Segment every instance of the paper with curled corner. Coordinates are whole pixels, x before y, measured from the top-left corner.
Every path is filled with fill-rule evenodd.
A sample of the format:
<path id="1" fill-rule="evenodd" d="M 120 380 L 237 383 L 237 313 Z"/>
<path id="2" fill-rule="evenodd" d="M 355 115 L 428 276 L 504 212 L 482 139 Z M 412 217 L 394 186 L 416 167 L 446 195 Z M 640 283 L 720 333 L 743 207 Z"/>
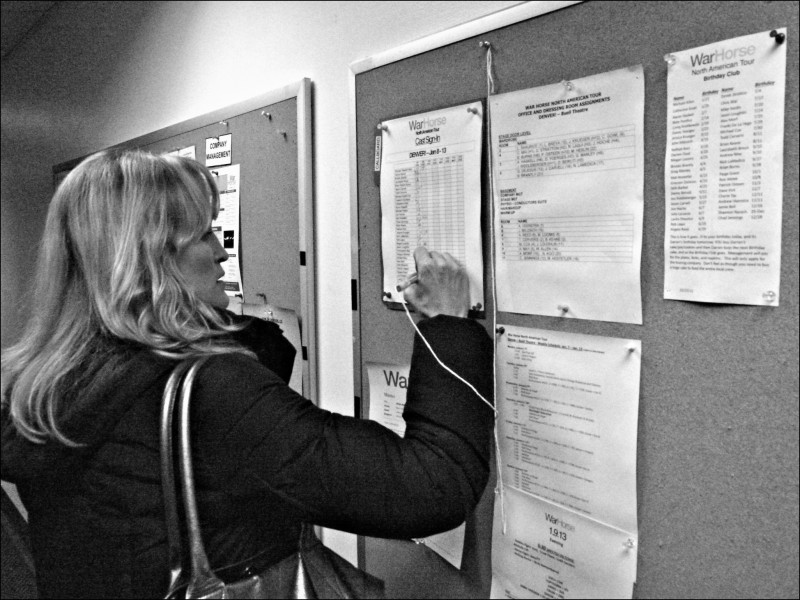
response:
<path id="1" fill-rule="evenodd" d="M 369 419 L 381 424 L 403 437 L 405 430 L 405 422 L 402 417 L 406 399 L 406 392 L 408 384 L 409 365 L 399 365 L 376 363 L 366 363 L 369 385 Z M 460 569 L 464 543 L 465 526 L 463 522 L 459 527 L 442 533 L 414 540 L 436 552 L 455 567 Z"/>

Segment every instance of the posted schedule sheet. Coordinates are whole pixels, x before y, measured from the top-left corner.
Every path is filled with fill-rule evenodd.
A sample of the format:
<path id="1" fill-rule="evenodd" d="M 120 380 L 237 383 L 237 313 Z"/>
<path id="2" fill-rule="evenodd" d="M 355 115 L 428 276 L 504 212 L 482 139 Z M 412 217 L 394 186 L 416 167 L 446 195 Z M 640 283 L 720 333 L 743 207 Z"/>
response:
<path id="1" fill-rule="evenodd" d="M 644 79 L 641 65 L 636 66 L 565 82 L 493 96 L 491 102 L 494 196 L 494 228 L 498 305 L 500 311 L 642 324 L 640 281 L 643 202 L 643 151 Z"/>
<path id="2" fill-rule="evenodd" d="M 366 363 L 369 386 L 369 419 L 377 422 L 391 430 L 402 438 L 405 433 L 405 422 L 402 416 L 405 406 L 410 366 L 379 363 Z M 464 545 L 465 524 L 463 523 L 454 529 L 424 538 L 414 539 L 418 543 L 423 544 L 437 553 L 456 568 L 460 570 Z"/>
<path id="3" fill-rule="evenodd" d="M 431 251 L 448 252 L 465 267 L 470 282 L 470 307 L 480 311 L 485 305 L 483 287 L 483 266 L 480 221 L 481 207 L 481 164 L 483 117 L 482 103 L 476 102 L 441 110 L 385 121 L 381 137 L 376 138 L 376 144 L 381 146 L 380 189 L 382 216 L 382 247 L 384 283 L 384 302 L 403 302 L 403 293 L 396 290 L 396 285 L 416 270 L 413 254 L 416 247 L 423 246 Z"/>
<path id="4" fill-rule="evenodd" d="M 667 55 L 668 89 L 667 140 L 665 167 L 666 208 L 664 298 L 678 300 L 775 306 L 779 304 L 781 240 L 786 43 L 778 44 L 768 31 Z"/>
<path id="5" fill-rule="evenodd" d="M 640 341 L 503 325 L 497 348 L 497 425 L 507 514 L 505 535 L 496 498 L 493 546 L 493 597 L 525 597 L 544 596 L 557 597 L 629 597 L 635 577 L 637 526 L 636 489 L 636 457 L 641 348 Z"/>

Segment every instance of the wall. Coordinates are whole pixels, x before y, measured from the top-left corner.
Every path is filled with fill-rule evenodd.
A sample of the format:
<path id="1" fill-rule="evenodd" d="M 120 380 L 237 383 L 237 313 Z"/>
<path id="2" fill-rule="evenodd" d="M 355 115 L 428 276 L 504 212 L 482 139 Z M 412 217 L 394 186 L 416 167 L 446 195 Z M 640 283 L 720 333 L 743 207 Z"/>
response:
<path id="1" fill-rule="evenodd" d="M 26 314 L 24 289 L 29 281 L 36 241 L 40 237 L 51 190 L 51 166 L 309 77 L 314 85 L 314 138 L 318 327 L 320 386 L 323 407 L 352 415 L 353 397 L 350 290 L 349 72 L 349 63 L 519 3 L 517 1 L 478 1 L 340 2 L 61 2 L 29 39 L 2 61 L 2 215 L 2 347 L 14 343 Z M 354 536 L 326 531 L 325 543 L 355 561 Z"/>

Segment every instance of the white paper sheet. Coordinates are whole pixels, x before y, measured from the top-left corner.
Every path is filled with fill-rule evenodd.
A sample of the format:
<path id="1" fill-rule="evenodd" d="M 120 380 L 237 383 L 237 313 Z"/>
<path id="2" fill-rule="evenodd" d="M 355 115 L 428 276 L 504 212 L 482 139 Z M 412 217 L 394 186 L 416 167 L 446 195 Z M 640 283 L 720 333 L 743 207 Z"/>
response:
<path id="1" fill-rule="evenodd" d="M 278 324 L 282 330 L 284 336 L 296 349 L 292 373 L 289 383 L 290 387 L 299 394 L 303 395 L 303 379 L 302 346 L 298 315 L 293 310 L 282 308 L 269 304 L 253 304 L 241 303 L 241 314 L 255 317 Z"/>
<path id="2" fill-rule="evenodd" d="M 631 533 L 637 533 L 636 489 L 636 458 L 641 346 L 640 341 L 501 325 L 506 331 L 499 337 L 497 349 L 497 383 L 498 431 L 505 484 L 568 508 L 575 512 Z"/>
<path id="3" fill-rule="evenodd" d="M 637 549 L 638 543 L 636 536 L 583 517 L 564 508 L 506 487 L 505 500 L 507 529 L 504 535 L 499 501 L 495 502 L 492 549 L 493 578 L 490 598 L 631 598 L 636 577 Z"/>
<path id="4" fill-rule="evenodd" d="M 369 418 L 385 426 L 402 437 L 405 432 L 405 422 L 402 417 L 406 398 L 410 366 L 375 363 L 366 363 L 369 385 Z M 439 554 L 454 566 L 460 570 L 464 543 L 465 523 L 452 530 L 431 536 L 416 539 L 417 542 L 425 545 Z"/>
<path id="5" fill-rule="evenodd" d="M 483 109 L 480 102 L 458 106 L 383 122 L 380 184 L 382 219 L 382 247 L 384 282 L 384 302 L 403 302 L 403 293 L 396 290 L 396 285 L 416 270 L 412 252 L 420 245 L 430 250 L 450 253 L 465 266 L 470 282 L 470 305 L 475 310 L 482 310 L 484 306 L 482 245 L 480 224 L 481 200 L 480 172 L 481 168 Z"/>
<path id="6" fill-rule="evenodd" d="M 570 81 L 493 96 L 491 106 L 494 195 L 494 228 L 498 305 L 500 311 L 642 324 L 640 277 L 643 203 L 643 146 L 644 79 L 641 65 Z"/>
<path id="7" fill-rule="evenodd" d="M 777 44 L 767 31 L 668 55 L 668 101 L 665 173 L 666 205 L 664 298 L 677 300 L 778 306 L 780 281 L 786 43 Z"/>
<path id="8" fill-rule="evenodd" d="M 243 289 L 239 254 L 240 240 L 240 164 L 223 167 L 216 167 L 210 170 L 215 177 L 220 196 L 220 210 L 217 219 L 212 222 L 212 229 L 229 255 L 229 259 L 221 264 L 226 272 L 223 278 L 226 293 L 230 296 L 243 295 Z"/>

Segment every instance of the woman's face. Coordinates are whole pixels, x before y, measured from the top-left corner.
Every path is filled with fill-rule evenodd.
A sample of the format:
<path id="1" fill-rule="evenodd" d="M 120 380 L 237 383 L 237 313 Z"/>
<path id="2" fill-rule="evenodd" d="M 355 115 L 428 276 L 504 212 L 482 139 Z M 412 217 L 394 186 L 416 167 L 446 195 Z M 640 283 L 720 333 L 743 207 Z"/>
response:
<path id="1" fill-rule="evenodd" d="M 229 256 L 220 243 L 217 237 L 213 232 L 209 231 L 201 238 L 193 242 L 178 253 L 177 260 L 177 266 L 189 285 L 200 299 L 211 305 L 221 308 L 227 308 L 228 301 L 223 282 L 219 279 L 226 273 L 219 263 L 228 260 Z"/>

